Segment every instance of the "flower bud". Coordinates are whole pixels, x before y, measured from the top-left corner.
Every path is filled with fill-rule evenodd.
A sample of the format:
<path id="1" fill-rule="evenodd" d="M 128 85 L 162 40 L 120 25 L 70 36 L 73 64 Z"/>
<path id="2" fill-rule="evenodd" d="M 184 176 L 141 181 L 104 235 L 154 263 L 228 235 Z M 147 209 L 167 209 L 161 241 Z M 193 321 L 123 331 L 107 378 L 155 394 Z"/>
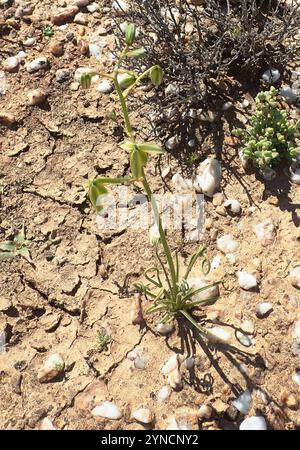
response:
<path id="1" fill-rule="evenodd" d="M 101 196 L 106 195 L 108 191 L 107 190 L 104 186 L 103 184 L 97 183 L 97 180 L 94 180 L 89 183 L 89 197 L 92 204 L 99 213 L 103 208 L 103 205 L 100 204 Z"/>
<path id="2" fill-rule="evenodd" d="M 131 86 L 136 80 L 136 79 L 135 75 L 127 73 L 123 73 L 125 74 L 119 74 L 117 78 L 117 80 L 121 88 L 121 89 L 125 89 Z"/>
<path id="3" fill-rule="evenodd" d="M 153 84 L 157 87 L 162 83 L 163 75 L 164 75 L 163 72 L 162 68 L 160 66 L 156 65 L 157 66 L 154 66 L 150 72 L 150 77 Z"/>
<path id="4" fill-rule="evenodd" d="M 136 29 L 135 25 L 132 23 L 128 25 L 125 32 L 125 41 L 128 46 L 132 45 L 135 39 Z"/>

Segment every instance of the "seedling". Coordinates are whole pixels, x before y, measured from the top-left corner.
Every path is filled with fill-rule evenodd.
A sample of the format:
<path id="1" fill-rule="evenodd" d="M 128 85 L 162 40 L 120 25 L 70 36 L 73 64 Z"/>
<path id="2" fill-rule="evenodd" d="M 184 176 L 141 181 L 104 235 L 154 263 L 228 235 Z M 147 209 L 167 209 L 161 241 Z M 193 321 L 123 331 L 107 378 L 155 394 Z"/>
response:
<path id="1" fill-rule="evenodd" d="M 44 27 L 42 31 L 43 35 L 43 36 L 48 37 L 52 37 L 54 35 L 54 31 L 53 26 L 49 25 L 48 25 Z"/>
<path id="2" fill-rule="evenodd" d="M 206 249 L 202 247 L 192 255 L 184 274 L 180 275 L 178 253 L 172 254 L 166 236 L 156 201 L 148 182 L 145 170 L 150 155 L 162 155 L 165 151 L 157 144 L 150 142 L 138 142 L 130 120 L 126 99 L 143 79 L 149 78 L 156 88 L 162 83 L 163 75 L 162 69 L 157 65 L 152 66 L 140 74 L 122 68 L 122 64 L 126 58 L 132 58 L 141 57 L 144 52 L 140 49 L 132 48 L 135 37 L 135 24 L 130 24 L 127 28 L 125 34 L 125 45 L 118 58 L 114 72 L 110 74 L 95 71 L 95 73 L 112 80 L 119 98 L 124 118 L 124 127 L 128 138 L 122 143 L 121 148 L 129 153 L 131 175 L 124 177 L 114 178 L 100 177 L 89 181 L 88 186 L 90 201 L 99 213 L 103 208 L 102 199 L 108 193 L 107 184 L 123 184 L 128 185 L 137 184 L 143 187 L 151 204 L 155 222 L 159 232 L 159 241 L 156 245 L 156 254 L 160 267 L 149 268 L 144 274 L 148 284 L 139 283 L 135 286 L 153 302 L 146 312 L 159 314 L 159 322 L 168 322 L 177 317 L 185 317 L 202 333 L 208 335 L 208 331 L 197 323 L 190 312 L 196 307 L 212 304 L 217 300 L 218 296 L 199 300 L 195 298 L 197 294 L 219 284 L 219 282 L 196 289 L 191 288 L 188 283 L 188 277 L 194 265 L 199 258 L 203 258 L 202 266 L 206 274 L 209 269 L 209 263 L 205 256 Z M 84 88 L 90 87 L 92 74 L 87 73 L 82 76 L 81 83 Z M 163 251 L 163 257 L 158 250 L 161 243 Z M 101 343 L 104 336 L 101 335 Z"/>
<path id="3" fill-rule="evenodd" d="M 300 123 L 300 119 L 295 125 L 288 117 L 288 112 L 282 108 L 276 98 L 278 91 L 273 87 L 268 91 L 259 93 L 256 98 L 256 110 L 250 120 L 250 128 L 246 130 L 242 129 L 237 129 L 233 130 L 233 134 L 239 138 L 244 146 L 243 151 L 243 155 L 246 160 L 252 160 L 257 167 L 263 172 L 268 168 L 271 168 L 284 159 L 290 162 L 296 162 L 300 154 L 300 147 L 296 145 L 296 140 L 299 135 Z"/>
<path id="4" fill-rule="evenodd" d="M 104 328 L 102 330 L 98 332 L 97 339 L 97 344 L 98 350 L 100 353 L 108 349 L 108 345 L 111 341 L 111 339 L 109 335 Z"/>
<path id="5" fill-rule="evenodd" d="M 30 254 L 27 246 L 28 242 L 25 237 L 24 226 L 23 229 L 15 235 L 14 239 L 10 241 L 5 241 L 0 244 L 0 261 L 6 261 L 18 256 L 24 257 L 26 260 L 31 261 Z"/>

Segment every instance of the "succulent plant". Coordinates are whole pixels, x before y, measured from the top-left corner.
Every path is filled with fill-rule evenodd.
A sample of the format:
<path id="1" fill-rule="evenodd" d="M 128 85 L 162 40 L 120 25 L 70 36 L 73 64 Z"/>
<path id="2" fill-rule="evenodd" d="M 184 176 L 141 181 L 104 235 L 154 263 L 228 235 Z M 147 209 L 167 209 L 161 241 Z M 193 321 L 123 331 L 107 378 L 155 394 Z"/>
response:
<path id="1" fill-rule="evenodd" d="M 291 162 L 296 162 L 300 154 L 300 148 L 296 142 L 299 135 L 300 124 L 300 120 L 295 124 L 288 118 L 288 111 L 282 108 L 276 97 L 278 93 L 277 88 L 271 87 L 269 91 L 260 92 L 256 97 L 256 110 L 250 120 L 250 128 L 245 130 L 243 129 L 237 129 L 233 130 L 233 134 L 240 139 L 244 146 L 243 151 L 243 157 L 247 160 L 252 160 L 257 167 L 262 170 L 276 166 L 283 158 Z"/>

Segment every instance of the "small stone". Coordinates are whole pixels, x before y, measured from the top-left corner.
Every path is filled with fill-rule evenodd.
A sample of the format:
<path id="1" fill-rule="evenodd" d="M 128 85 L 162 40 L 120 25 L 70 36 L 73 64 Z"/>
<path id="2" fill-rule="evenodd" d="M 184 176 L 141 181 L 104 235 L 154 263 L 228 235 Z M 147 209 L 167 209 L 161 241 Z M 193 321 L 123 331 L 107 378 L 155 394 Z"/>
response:
<path id="1" fill-rule="evenodd" d="M 25 3 L 24 5 L 20 5 L 16 10 L 15 14 L 15 18 L 21 18 L 26 16 L 30 16 L 33 12 L 34 10 L 34 6 L 29 3 Z"/>
<path id="2" fill-rule="evenodd" d="M 223 205 L 221 206 L 217 206 L 216 209 L 216 213 L 220 215 L 221 216 L 226 217 L 226 210 L 224 206 Z"/>
<path id="3" fill-rule="evenodd" d="M 167 375 L 171 373 L 171 372 L 179 367 L 178 355 L 177 354 L 173 354 L 163 366 L 161 370 L 161 371 L 163 375 Z"/>
<path id="4" fill-rule="evenodd" d="M 12 305 L 10 300 L 8 298 L 4 297 L 1 296 L 0 299 L 0 310 L 1 312 L 5 312 L 9 310 Z"/>
<path id="5" fill-rule="evenodd" d="M 213 413 L 213 410 L 211 406 L 204 404 L 200 406 L 198 414 L 200 418 L 205 419 L 210 419 Z"/>
<path id="6" fill-rule="evenodd" d="M 130 10 L 130 6 L 123 0 L 117 0 L 112 3 L 112 9 L 117 13 L 120 15 L 122 15 L 128 13 Z"/>
<path id="7" fill-rule="evenodd" d="M 94 69 L 87 67 L 81 67 L 77 69 L 76 70 L 74 76 L 75 81 L 79 82 L 80 84 L 81 76 L 84 74 L 91 74 L 91 76 L 94 72 Z"/>
<path id="8" fill-rule="evenodd" d="M 58 376 L 64 369 L 64 361 L 60 354 L 56 353 L 54 353 L 46 360 L 41 370 L 39 371 L 38 376 L 38 380 L 40 383 L 44 383 L 52 380 Z"/>
<path id="9" fill-rule="evenodd" d="M 48 59 L 45 57 L 40 57 L 27 64 L 26 68 L 29 73 L 33 73 L 37 72 L 42 69 L 46 69 L 48 66 Z"/>
<path id="10" fill-rule="evenodd" d="M 280 76 L 280 74 L 279 70 L 273 68 L 265 71 L 262 76 L 262 80 L 269 84 L 271 84 L 275 83 L 279 80 Z"/>
<path id="11" fill-rule="evenodd" d="M 73 1 L 73 3 L 74 5 L 79 7 L 80 8 L 88 6 L 92 1 L 93 0 L 77 0 Z"/>
<path id="12" fill-rule="evenodd" d="M 196 177 L 194 184 L 195 188 L 198 192 L 202 192 L 209 197 L 212 197 L 217 190 L 219 189 L 221 181 L 222 175 L 221 169 L 221 165 L 218 160 L 212 158 L 208 158 L 200 164 L 198 171 L 198 175 Z"/>
<path id="13" fill-rule="evenodd" d="M 234 199 L 230 200 L 225 201 L 224 206 L 227 209 L 232 213 L 237 215 L 240 214 L 241 210 L 241 205 L 239 201 Z"/>
<path id="14" fill-rule="evenodd" d="M 168 378 L 169 385 L 170 385 L 172 389 L 177 390 L 181 389 L 182 387 L 182 379 L 181 374 L 178 368 L 175 369 L 169 373 Z"/>
<path id="15" fill-rule="evenodd" d="M 82 40 L 81 39 L 78 43 L 78 48 L 80 52 L 83 55 L 87 55 L 85 56 L 89 55 L 90 48 L 88 43 L 86 41 Z"/>
<path id="16" fill-rule="evenodd" d="M 56 40 L 52 40 L 49 45 L 49 50 L 54 56 L 58 57 L 63 55 L 64 53 L 64 47 L 62 43 L 62 42 Z"/>
<path id="17" fill-rule="evenodd" d="M 81 12 L 79 12 L 79 14 L 78 12 L 74 18 L 74 22 L 81 25 L 87 25 L 88 23 L 88 19 L 86 15 Z"/>
<path id="18" fill-rule="evenodd" d="M 297 338 L 292 341 L 291 347 L 291 351 L 294 356 L 300 357 L 300 338 Z"/>
<path id="19" fill-rule="evenodd" d="M 131 305 L 131 323 L 135 325 L 140 324 L 144 321 L 143 317 L 142 304 L 141 295 L 139 294 L 135 294 L 134 298 Z"/>
<path id="20" fill-rule="evenodd" d="M 250 390 L 246 389 L 236 400 L 232 401 L 232 405 L 241 413 L 247 415 L 250 410 L 252 400 L 252 396 Z"/>
<path id="21" fill-rule="evenodd" d="M 13 126 L 17 121 L 14 115 L 10 113 L 4 111 L 0 111 L 0 123 L 7 126 Z"/>
<path id="22" fill-rule="evenodd" d="M 292 89 L 292 88 L 288 86 L 285 86 L 280 89 L 279 94 L 285 98 L 287 102 L 292 103 L 296 102 L 297 100 L 297 92 Z"/>
<path id="23" fill-rule="evenodd" d="M 241 422 L 239 429 L 242 430 L 267 430 L 267 425 L 265 420 L 264 417 L 260 416 L 254 416 L 247 418 Z"/>
<path id="24" fill-rule="evenodd" d="M 298 185 L 300 185 L 300 168 L 296 168 L 295 170 L 291 170 L 291 176 L 290 178 L 292 183 Z"/>
<path id="25" fill-rule="evenodd" d="M 11 73 L 16 72 L 18 71 L 19 65 L 20 63 L 18 58 L 14 57 L 8 57 L 5 61 L 4 59 L 3 66 L 4 70 Z"/>
<path id="26" fill-rule="evenodd" d="M 174 330 L 174 323 L 159 323 L 156 328 L 157 328 L 157 331 L 162 335 L 166 335 L 170 333 Z"/>
<path id="27" fill-rule="evenodd" d="M 47 95 L 43 90 L 39 89 L 36 89 L 29 91 L 27 95 L 28 99 L 28 104 L 31 106 L 35 106 L 40 104 L 46 99 Z"/>
<path id="28" fill-rule="evenodd" d="M 296 320 L 294 324 L 293 331 L 292 335 L 294 339 L 300 338 L 300 318 L 297 319 L 299 320 Z"/>
<path id="29" fill-rule="evenodd" d="M 210 299 L 215 297 L 219 297 L 220 294 L 219 289 L 219 285 L 217 284 L 212 284 L 204 279 L 200 277 L 189 278 L 188 283 L 189 287 L 195 289 L 195 290 L 199 289 L 203 289 L 203 290 L 193 295 L 192 298 L 195 301 L 206 300 L 210 300 Z"/>
<path id="30" fill-rule="evenodd" d="M 107 80 L 103 80 L 96 88 L 97 91 L 103 93 L 109 93 L 113 91 L 113 87 L 112 83 Z"/>
<path id="31" fill-rule="evenodd" d="M 95 13 L 95 12 L 99 11 L 100 7 L 98 3 L 95 2 L 91 3 L 91 4 L 87 6 L 87 10 L 91 13 Z"/>
<path id="32" fill-rule="evenodd" d="M 239 273 L 238 271 L 238 282 L 240 287 L 245 290 L 249 290 L 254 288 L 257 287 L 257 280 L 255 276 L 251 274 L 244 271 L 240 271 Z"/>
<path id="33" fill-rule="evenodd" d="M 23 43 L 25 47 L 31 47 L 36 43 L 36 39 L 34 37 L 30 37 L 26 39 Z"/>
<path id="34" fill-rule="evenodd" d="M 170 137 L 166 142 L 165 145 L 168 150 L 173 150 L 177 148 L 179 144 L 179 141 L 177 136 L 172 136 L 174 137 Z"/>
<path id="35" fill-rule="evenodd" d="M 68 7 L 61 10 L 57 12 L 53 15 L 51 19 L 52 23 L 56 25 L 60 25 L 66 22 L 71 21 L 74 17 L 79 11 L 79 7 L 75 5 Z"/>
<path id="36" fill-rule="evenodd" d="M 40 426 L 40 430 L 56 430 L 56 429 L 53 424 L 51 420 L 47 417 L 45 417 L 42 421 Z"/>
<path id="37" fill-rule="evenodd" d="M 170 387 L 168 386 L 163 386 L 159 391 L 157 394 L 157 399 L 159 403 L 163 403 L 167 401 L 170 395 Z"/>
<path id="38" fill-rule="evenodd" d="M 120 419 L 122 416 L 122 414 L 118 408 L 113 402 L 109 401 L 105 401 L 100 405 L 96 406 L 91 412 L 94 417 L 101 417 L 116 420 Z"/>
<path id="39" fill-rule="evenodd" d="M 285 388 L 281 394 L 280 399 L 283 405 L 287 406 L 289 409 L 293 410 L 297 410 L 299 405 L 299 403 L 297 397 L 293 394 L 287 391 Z"/>
<path id="40" fill-rule="evenodd" d="M 239 331 L 236 331 L 236 337 L 239 342 L 243 345 L 247 347 L 251 346 L 252 344 L 252 340 L 250 336 L 243 333 Z"/>
<path id="41" fill-rule="evenodd" d="M 262 241 L 273 240 L 274 236 L 274 228 L 275 230 L 274 224 L 271 218 L 270 218 L 265 221 L 254 226 L 254 231 L 256 235 L 257 239 L 261 240 Z"/>
<path id="42" fill-rule="evenodd" d="M 192 370 L 194 368 L 195 362 L 194 358 L 193 357 L 189 357 L 187 358 L 186 358 L 184 362 L 184 366 L 185 366 L 187 370 Z"/>
<path id="43" fill-rule="evenodd" d="M 217 193 L 213 195 L 213 197 L 212 202 L 214 206 L 221 206 L 224 200 L 224 195 L 221 193 Z"/>
<path id="44" fill-rule="evenodd" d="M 244 320 L 241 325 L 241 328 L 245 333 L 252 334 L 254 333 L 254 324 L 252 320 Z"/>
<path id="45" fill-rule="evenodd" d="M 224 235 L 217 240 L 217 247 L 220 251 L 224 253 L 224 254 L 233 253 L 237 250 L 238 246 L 238 243 L 233 239 L 232 235 Z"/>
<path id="46" fill-rule="evenodd" d="M 71 74 L 69 69 L 58 69 L 56 72 L 55 77 L 57 82 L 62 83 L 70 79 Z"/>
<path id="47" fill-rule="evenodd" d="M 154 418 L 153 414 L 150 409 L 146 408 L 141 408 L 132 412 L 132 418 L 133 418 L 139 422 L 141 423 L 148 424 L 152 422 L 153 422 Z"/>
<path id="48" fill-rule="evenodd" d="M 292 378 L 293 382 L 299 386 L 300 388 L 300 370 L 297 369 L 293 375 Z"/>
<path id="49" fill-rule="evenodd" d="M 259 303 L 256 307 L 256 316 L 259 318 L 264 318 L 273 308 L 271 303 L 267 302 L 261 302 L 263 303 Z"/>
<path id="50" fill-rule="evenodd" d="M 89 44 L 89 54 L 95 58 L 99 60 L 101 59 L 101 51 L 100 47 L 96 44 Z"/>
<path id="51" fill-rule="evenodd" d="M 293 286 L 299 288 L 300 288 L 300 266 L 297 266 L 291 270 L 289 275 L 289 279 L 292 285 Z"/>
<path id="52" fill-rule="evenodd" d="M 222 328 L 218 327 L 213 327 L 209 329 L 205 331 L 207 331 L 207 335 L 206 335 L 209 341 L 213 343 L 218 343 L 227 344 L 230 342 L 231 338 L 231 334 L 226 330 Z"/>

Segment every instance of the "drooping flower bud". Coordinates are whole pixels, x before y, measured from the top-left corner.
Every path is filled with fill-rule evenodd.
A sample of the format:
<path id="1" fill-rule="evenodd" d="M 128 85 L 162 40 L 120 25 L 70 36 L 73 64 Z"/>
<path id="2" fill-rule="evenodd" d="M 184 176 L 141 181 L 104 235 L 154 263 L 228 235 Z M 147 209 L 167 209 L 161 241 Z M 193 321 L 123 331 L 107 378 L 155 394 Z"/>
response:
<path id="1" fill-rule="evenodd" d="M 125 32 L 125 41 L 128 46 L 132 45 L 135 39 L 136 29 L 135 24 L 132 23 L 128 25 Z"/>
<path id="2" fill-rule="evenodd" d="M 150 72 L 150 77 L 153 84 L 157 87 L 162 83 L 163 75 L 164 75 L 163 72 L 162 68 L 160 66 L 156 65 L 157 66 L 153 66 L 152 70 Z"/>

